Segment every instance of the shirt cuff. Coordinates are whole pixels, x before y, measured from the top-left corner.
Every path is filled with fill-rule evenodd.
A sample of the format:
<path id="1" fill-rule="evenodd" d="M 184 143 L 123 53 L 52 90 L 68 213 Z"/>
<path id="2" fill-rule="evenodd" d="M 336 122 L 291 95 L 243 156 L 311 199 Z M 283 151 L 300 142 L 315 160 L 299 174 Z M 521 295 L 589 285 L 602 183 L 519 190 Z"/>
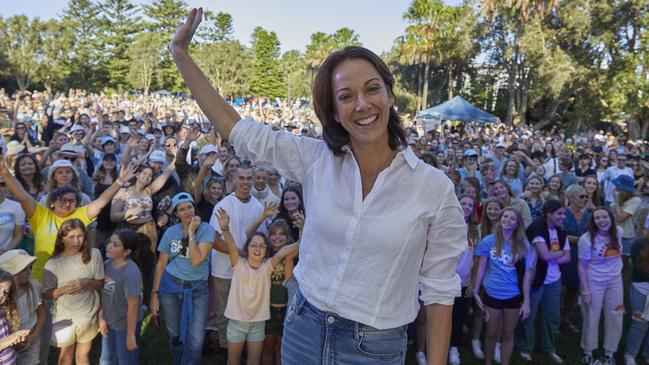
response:
<path id="1" fill-rule="evenodd" d="M 421 293 L 420 298 L 425 305 L 435 304 L 452 305 L 454 304 L 455 298 L 461 296 L 461 281 L 458 275 L 455 273 L 451 278 L 437 279 L 420 277 L 421 289 Z"/>

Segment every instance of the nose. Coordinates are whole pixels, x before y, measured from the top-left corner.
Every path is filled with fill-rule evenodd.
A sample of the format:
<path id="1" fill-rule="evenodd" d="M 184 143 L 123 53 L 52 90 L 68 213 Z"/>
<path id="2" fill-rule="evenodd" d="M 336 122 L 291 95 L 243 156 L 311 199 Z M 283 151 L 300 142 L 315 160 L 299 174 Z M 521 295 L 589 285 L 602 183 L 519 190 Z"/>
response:
<path id="1" fill-rule="evenodd" d="M 366 99 L 365 99 L 364 95 L 360 94 L 359 94 L 356 99 L 356 111 L 361 111 L 369 109 L 369 104 L 368 104 Z"/>

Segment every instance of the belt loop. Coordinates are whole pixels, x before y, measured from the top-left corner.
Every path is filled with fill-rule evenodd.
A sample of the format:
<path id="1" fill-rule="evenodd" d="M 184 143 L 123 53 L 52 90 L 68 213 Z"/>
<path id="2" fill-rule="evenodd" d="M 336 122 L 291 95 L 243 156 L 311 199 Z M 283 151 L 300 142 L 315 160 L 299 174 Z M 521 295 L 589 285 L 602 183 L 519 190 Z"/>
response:
<path id="1" fill-rule="evenodd" d="M 359 327 L 358 322 L 354 322 L 354 328 L 355 340 L 358 340 L 359 338 Z"/>

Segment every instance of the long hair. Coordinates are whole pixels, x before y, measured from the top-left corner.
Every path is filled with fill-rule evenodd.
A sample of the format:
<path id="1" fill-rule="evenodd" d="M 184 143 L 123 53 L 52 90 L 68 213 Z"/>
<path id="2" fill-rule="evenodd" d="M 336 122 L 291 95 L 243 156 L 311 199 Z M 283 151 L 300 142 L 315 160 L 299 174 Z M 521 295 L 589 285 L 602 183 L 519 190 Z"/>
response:
<path id="1" fill-rule="evenodd" d="M 287 238 L 286 244 L 292 243 L 293 239 L 291 233 L 291 229 L 289 223 L 285 220 L 280 218 L 273 221 L 268 228 L 268 235 L 269 241 L 271 236 L 275 230 L 281 230 Z M 272 256 L 276 253 L 275 249 L 270 244 L 269 248 L 272 252 Z"/>
<path id="2" fill-rule="evenodd" d="M 14 175 L 21 184 L 26 191 L 29 191 L 29 186 L 26 179 L 22 174 L 19 168 L 20 162 L 24 159 L 30 159 L 34 163 L 35 167 L 35 172 L 33 176 L 32 181 L 33 185 L 40 190 L 42 189 L 43 185 L 43 180 L 42 176 L 40 172 L 40 167 L 38 162 L 34 155 L 30 153 L 23 153 L 17 155 L 14 166 Z"/>
<path id="3" fill-rule="evenodd" d="M 473 204 L 474 204 L 474 208 L 470 214 L 465 220 L 467 225 L 467 238 L 471 240 L 475 244 L 479 240 L 478 221 L 477 214 L 475 208 L 476 203 L 477 205 L 476 198 L 468 194 L 461 194 L 458 198 L 459 201 L 466 198 L 472 200 Z"/>
<path id="4" fill-rule="evenodd" d="M 108 175 L 113 179 L 113 181 L 117 180 L 118 176 L 117 165 L 110 171 L 106 171 L 106 170 L 103 164 L 103 161 L 108 159 L 112 160 L 116 162 L 116 158 L 114 153 L 108 153 L 103 156 L 102 161 L 100 161 L 99 166 L 96 173 L 95 174 L 95 180 L 99 182 L 101 181 L 101 177 Z"/>
<path id="5" fill-rule="evenodd" d="M 490 220 L 487 215 L 487 210 L 488 206 L 492 204 L 496 204 L 500 207 L 501 211 L 505 208 L 504 202 L 500 199 L 496 197 L 492 197 L 483 201 L 483 210 L 480 225 L 480 236 L 485 237 L 490 234 L 495 233 L 493 232 L 495 225 Z"/>
<path id="6" fill-rule="evenodd" d="M 622 204 L 626 203 L 629 200 L 635 196 L 635 194 L 631 192 L 626 191 L 617 189 L 618 194 L 620 202 L 618 203 Z"/>
<path id="7" fill-rule="evenodd" d="M 17 284 L 12 274 L 4 270 L 0 270 L 0 282 L 11 282 L 11 287 L 10 292 L 6 301 L 2 306 L 7 318 L 9 323 L 10 333 L 14 332 L 18 330 L 20 326 L 20 315 L 17 308 L 18 290 Z"/>
<path id="8" fill-rule="evenodd" d="M 468 176 L 464 178 L 461 180 L 466 181 L 466 182 L 474 187 L 476 191 L 476 197 L 474 198 L 474 202 L 477 206 L 480 203 L 482 191 L 481 189 L 480 180 L 474 176 Z"/>
<path id="9" fill-rule="evenodd" d="M 143 271 L 149 269 L 153 268 L 154 264 L 155 256 L 150 248 L 150 239 L 145 234 L 137 232 L 131 229 L 119 229 L 114 234 L 121 242 L 124 248 L 131 250 L 131 252 L 128 258 L 132 260 L 140 269 L 140 273 L 142 276 Z"/>
<path id="10" fill-rule="evenodd" d="M 54 250 L 52 254 L 53 258 L 61 254 L 65 249 L 65 244 L 63 240 L 70 232 L 76 229 L 81 229 L 84 235 L 84 239 L 80 251 L 82 255 L 82 260 L 85 265 L 90 261 L 91 256 L 91 252 L 90 247 L 87 241 L 87 231 L 85 226 L 83 222 L 78 219 L 74 218 L 66 220 L 62 223 L 58 230 Z"/>
<path id="11" fill-rule="evenodd" d="M 596 184 L 597 188 L 590 197 L 594 205 L 600 205 L 604 203 L 604 200 L 602 195 L 602 191 L 601 187 L 597 178 L 597 176 L 593 175 L 589 175 L 585 177 L 586 178 L 582 181 L 582 185 L 585 190 L 586 182 L 589 180 L 594 180 Z M 586 191 L 589 195 L 588 191 Z"/>
<path id="12" fill-rule="evenodd" d="M 595 212 L 602 210 L 608 214 L 611 224 L 609 231 L 609 241 L 610 246 L 617 249 L 621 248 L 620 238 L 618 237 L 617 224 L 615 220 L 615 217 L 610 209 L 604 206 L 597 206 L 593 211 L 590 218 L 589 223 L 588 229 L 591 241 L 591 245 L 594 245 L 594 240 L 599 230 L 595 222 Z"/>
<path id="13" fill-rule="evenodd" d="M 386 86 L 390 96 L 395 97 L 394 88 L 395 80 L 386 64 L 374 53 L 362 47 L 348 46 L 341 50 L 335 51 L 326 58 L 320 67 L 313 83 L 313 100 L 314 110 L 323 127 L 323 139 L 335 155 L 342 155 L 344 146 L 350 144 L 350 136 L 340 123 L 335 120 L 336 110 L 332 82 L 334 71 L 338 65 L 345 61 L 359 59 L 365 60 L 371 64 L 380 76 Z M 406 134 L 401 124 L 401 120 L 393 105 L 389 112 L 388 124 L 389 144 L 390 149 L 395 150 L 407 146 Z"/>
<path id="14" fill-rule="evenodd" d="M 513 212 L 517 218 L 517 227 L 514 231 L 511 238 L 512 254 L 513 261 L 515 261 L 523 251 L 526 246 L 527 239 L 523 219 L 521 213 L 516 209 L 509 207 L 502 209 L 501 216 L 506 212 Z M 495 247 L 497 257 L 502 254 L 503 247 L 506 242 L 502 231 L 500 221 L 495 225 L 495 236 L 496 242 Z"/>
<path id="15" fill-rule="evenodd" d="M 288 222 L 292 222 L 293 220 L 289 213 L 284 204 L 284 198 L 287 192 L 294 192 L 299 198 L 300 202 L 298 210 L 304 212 L 303 198 L 302 193 L 296 184 L 291 184 L 286 186 L 282 192 L 280 200 L 280 207 L 277 216 L 279 218 L 285 219 Z"/>

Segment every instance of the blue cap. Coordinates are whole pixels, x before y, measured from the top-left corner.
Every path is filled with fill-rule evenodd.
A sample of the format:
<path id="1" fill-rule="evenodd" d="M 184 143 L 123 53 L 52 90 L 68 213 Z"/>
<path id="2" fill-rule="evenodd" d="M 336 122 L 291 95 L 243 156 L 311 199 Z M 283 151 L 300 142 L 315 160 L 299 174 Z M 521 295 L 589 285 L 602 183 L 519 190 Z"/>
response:
<path id="1" fill-rule="evenodd" d="M 195 203 L 192 197 L 189 193 L 184 192 L 180 192 L 175 195 L 172 199 L 172 211 L 176 209 L 177 205 L 183 202 L 190 202 L 195 205 Z"/>
<path id="2" fill-rule="evenodd" d="M 633 193 L 635 192 L 635 188 L 634 183 L 635 182 L 634 178 L 628 175 L 622 174 L 617 177 L 611 181 L 614 185 L 616 189 Z"/>
<path id="3" fill-rule="evenodd" d="M 106 136 L 101 139 L 100 144 L 102 146 L 110 142 L 115 143 L 115 141 L 113 137 L 109 136 Z"/>

